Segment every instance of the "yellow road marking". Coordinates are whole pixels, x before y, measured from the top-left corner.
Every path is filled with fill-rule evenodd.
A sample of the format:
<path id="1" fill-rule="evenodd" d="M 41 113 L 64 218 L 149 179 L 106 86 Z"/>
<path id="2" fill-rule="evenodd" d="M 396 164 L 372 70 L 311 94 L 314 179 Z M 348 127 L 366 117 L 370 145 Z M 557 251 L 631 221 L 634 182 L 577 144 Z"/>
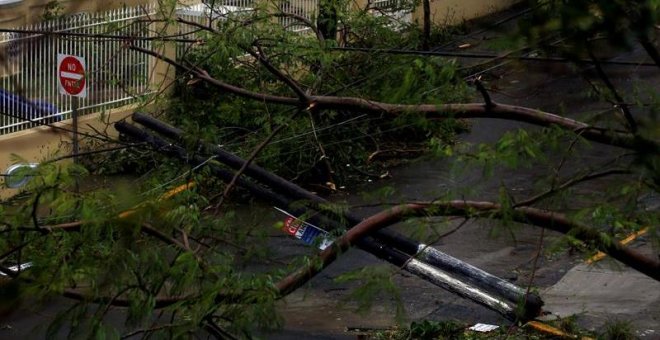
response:
<path id="1" fill-rule="evenodd" d="M 559 329 L 541 322 L 537 321 L 529 321 L 526 325 L 531 327 L 538 331 L 548 334 L 557 336 L 562 337 L 573 337 Z"/>
<path id="2" fill-rule="evenodd" d="M 542 322 L 533 320 L 526 323 L 526 326 L 529 326 L 536 330 L 540 332 L 559 337 L 564 338 L 576 339 L 579 337 L 576 335 L 569 334 L 557 328 Z M 593 340 L 592 338 L 588 337 L 581 337 L 580 340 Z"/>
<path id="3" fill-rule="evenodd" d="M 169 190 L 161 196 L 158 200 L 159 201 L 165 200 L 170 198 L 180 193 L 185 190 L 187 190 L 195 186 L 195 182 L 192 181 L 185 184 L 180 185 L 174 188 Z M 139 205 L 134 208 L 121 212 L 118 217 L 123 219 L 133 214 L 137 211 Z"/>
<path id="4" fill-rule="evenodd" d="M 631 242 L 641 235 L 643 235 L 648 232 L 648 228 L 644 228 L 628 236 L 624 239 L 620 241 L 620 245 L 625 245 Z M 601 260 L 607 256 L 608 255 L 600 251 L 594 255 L 585 262 L 588 264 L 592 264 L 596 262 Z"/>
<path id="5" fill-rule="evenodd" d="M 176 195 L 185 190 L 187 190 L 195 186 L 195 182 L 191 181 L 191 182 L 186 183 L 172 189 L 165 193 L 161 196 L 160 200 L 163 200 L 168 199 Z"/>

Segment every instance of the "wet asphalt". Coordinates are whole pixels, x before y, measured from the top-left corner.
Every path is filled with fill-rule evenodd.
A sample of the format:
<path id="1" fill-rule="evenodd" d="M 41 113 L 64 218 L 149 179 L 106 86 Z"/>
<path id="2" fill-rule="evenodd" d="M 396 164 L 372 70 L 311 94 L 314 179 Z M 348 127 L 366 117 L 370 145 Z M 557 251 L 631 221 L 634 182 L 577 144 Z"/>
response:
<path id="1" fill-rule="evenodd" d="M 537 254 L 541 232 L 538 228 L 520 225 L 510 225 L 505 228 L 488 220 L 471 220 L 454 233 L 432 244 L 438 249 L 524 287 L 531 286 L 539 290 L 546 303 L 547 319 L 577 315 L 581 326 L 596 330 L 607 322 L 619 319 L 631 321 L 640 336 L 660 336 L 660 284 L 608 260 L 595 266 L 585 266 L 582 254 L 542 252 L 532 278 L 532 267 Z M 350 298 L 350 293 L 357 287 L 357 283 L 340 283 L 335 280 L 346 272 L 389 265 L 361 250 L 351 249 L 303 288 L 292 294 L 279 304 L 279 310 L 286 322 L 282 330 L 260 334 L 266 339 L 354 339 L 357 333 L 352 331 L 390 328 L 397 326 L 392 298 L 384 294 L 378 295 L 369 313 L 357 313 L 355 301 Z M 500 185 L 508 186 L 517 198 L 527 197 L 537 191 L 536 183 L 546 175 L 548 168 L 542 165 L 518 169 L 496 169 L 496 176 L 486 178 L 479 168 L 456 168 L 451 159 L 422 159 L 391 170 L 391 179 L 366 184 L 355 191 L 371 192 L 386 186 L 395 189 L 390 201 L 428 200 L 449 195 L 466 199 L 497 200 Z M 587 99 L 588 84 L 583 79 L 594 76 L 587 70 L 576 71 L 564 65 L 551 65 L 530 62 L 506 64 L 483 75 L 494 101 L 537 108 L 552 112 L 564 112 L 570 117 L 581 118 L 590 113 L 608 110 L 612 105 Z M 504 325 L 511 323 L 498 314 L 475 303 L 452 294 L 404 271 L 398 270 L 391 278 L 400 289 L 400 297 L 406 312 L 404 322 L 424 319 L 437 320 L 456 320 L 470 325 L 477 322 Z M 45 306 L 24 306 L 0 320 L 0 339 L 42 338 L 44 327 L 68 302 L 62 299 L 56 299 Z M 658 68 L 608 66 L 606 70 L 616 84 L 629 93 L 638 88 L 657 89 L 660 84 Z M 495 119 L 473 120 L 471 131 L 461 136 L 459 142 L 473 144 L 494 142 L 507 132 L 522 128 L 539 129 L 528 124 Z M 597 164 L 622 151 L 601 145 L 583 148 L 580 159 L 568 160 L 565 169 L 578 168 L 584 163 Z M 272 246 L 277 248 L 278 260 L 287 261 L 296 256 L 310 252 L 305 245 L 281 235 L 271 239 Z M 434 238 L 422 226 L 408 223 L 393 226 L 399 231 L 427 241 Z M 353 194 L 338 194 L 331 199 L 356 206 L 366 202 L 361 195 L 347 188 Z M 616 186 L 618 181 L 614 178 L 579 187 L 580 192 L 597 192 L 602 186 Z M 561 235 L 546 231 L 542 242 L 544 250 L 551 249 L 561 239 Z M 453 229 L 459 221 L 446 224 L 428 221 L 428 225 L 441 233 Z M 618 59 L 639 60 L 644 54 L 637 50 L 619 55 Z M 657 249 L 651 249 L 643 239 L 634 245 L 657 256 Z M 356 209 L 365 216 L 377 211 L 377 207 Z M 272 224 L 276 214 L 264 214 L 264 224 Z M 471 42 L 478 48 L 482 35 L 460 43 Z M 576 202 L 576 206 L 585 205 L 590 202 Z"/>

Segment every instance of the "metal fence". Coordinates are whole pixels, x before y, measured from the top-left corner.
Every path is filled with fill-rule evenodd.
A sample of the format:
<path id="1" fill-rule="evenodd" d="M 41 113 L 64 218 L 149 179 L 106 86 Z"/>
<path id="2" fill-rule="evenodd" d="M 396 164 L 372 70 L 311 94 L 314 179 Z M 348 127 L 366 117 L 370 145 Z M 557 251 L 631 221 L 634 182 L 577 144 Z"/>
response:
<path id="1" fill-rule="evenodd" d="M 412 15 L 416 4 L 414 1 L 406 0 L 376 0 L 371 2 L 369 7 L 371 14 L 381 16 L 387 16 L 390 20 L 394 29 L 397 29 L 404 25 L 412 23 Z"/>
<path id="2" fill-rule="evenodd" d="M 280 10 L 285 13 L 295 14 L 296 15 L 301 16 L 313 22 L 318 15 L 319 7 L 319 0 L 282 0 L 279 4 Z M 291 17 L 282 17 L 279 21 L 287 30 L 295 32 L 305 32 L 311 29 L 307 26 L 302 24 L 298 19 Z"/>
<path id="3" fill-rule="evenodd" d="M 79 115 L 102 111 L 130 103 L 149 91 L 149 73 L 153 63 L 150 57 L 128 49 L 124 40 L 51 34 L 46 32 L 97 34 L 111 34 L 132 37 L 145 37 L 150 35 L 147 22 L 138 20 L 155 14 L 155 6 L 146 6 L 137 8 L 124 8 L 101 13 L 82 13 L 30 26 L 16 28 L 24 33 L 0 33 L 0 99 L 0 135 L 27 129 L 33 126 L 69 118 L 72 110 L 72 98 L 58 94 L 56 63 L 58 53 L 75 55 L 85 58 L 87 66 L 86 77 L 88 96 L 79 100 Z M 136 39 L 131 42 L 144 48 L 152 47 L 149 41 Z"/>
<path id="4" fill-rule="evenodd" d="M 149 80 L 154 61 L 152 57 L 127 49 L 126 37 L 146 37 L 152 35 L 148 20 L 140 20 L 154 15 L 157 10 L 157 4 L 133 8 L 123 8 L 100 13 L 82 13 L 30 26 L 14 28 L 20 33 L 0 33 L 0 135 L 16 132 L 40 125 L 70 118 L 73 104 L 73 98 L 59 94 L 57 82 L 56 62 L 58 53 L 75 55 L 85 58 L 87 66 L 86 75 L 88 97 L 79 100 L 79 115 L 89 114 L 132 103 L 150 91 Z M 230 13 L 251 11 L 259 0 L 219 0 L 178 8 L 177 15 L 201 23 L 211 23 Z M 313 21 L 318 13 L 318 0 L 277 0 L 276 4 L 280 11 L 299 15 Z M 305 32 L 308 28 L 294 18 L 283 17 L 278 20 L 288 31 Z M 146 49 L 151 49 L 151 41 L 135 39 L 130 42 Z M 180 24 L 180 32 L 193 36 L 196 28 Z M 110 34 L 122 36 L 122 39 L 108 39 L 93 36 Z M 52 34 L 48 32 L 69 33 L 82 33 L 87 36 L 75 36 L 64 34 Z M 178 50 L 180 56 L 183 48 L 189 48 L 182 43 Z"/>
<path id="5" fill-rule="evenodd" d="M 258 6 L 266 5 L 265 8 L 274 12 L 278 11 L 284 13 L 294 14 L 305 18 L 313 22 L 318 14 L 319 0 L 277 0 L 267 3 L 263 0 L 207 0 L 202 3 L 180 7 L 177 11 L 177 16 L 190 21 L 215 27 L 217 20 L 223 20 L 231 15 L 248 15 Z M 296 18 L 286 17 L 279 17 L 277 22 L 289 31 L 303 33 L 309 31 L 309 27 L 303 24 Z M 196 33 L 199 29 L 192 26 L 183 24 L 179 26 L 179 33 L 185 34 L 185 38 L 194 39 Z M 180 44 L 177 55 L 181 56 L 185 53 L 187 46 Z"/>
<path id="6" fill-rule="evenodd" d="M 178 7 L 175 14 L 182 19 L 216 29 L 217 21 L 224 20 L 231 15 L 249 14 L 253 9 L 253 0 L 240 0 L 238 1 L 231 0 L 227 1 L 209 1 L 202 3 Z M 203 32 L 201 28 L 184 23 L 178 24 L 178 32 L 181 38 L 195 40 L 199 32 Z M 189 51 L 192 46 L 190 44 L 182 43 L 177 45 L 177 58 L 183 58 Z"/>

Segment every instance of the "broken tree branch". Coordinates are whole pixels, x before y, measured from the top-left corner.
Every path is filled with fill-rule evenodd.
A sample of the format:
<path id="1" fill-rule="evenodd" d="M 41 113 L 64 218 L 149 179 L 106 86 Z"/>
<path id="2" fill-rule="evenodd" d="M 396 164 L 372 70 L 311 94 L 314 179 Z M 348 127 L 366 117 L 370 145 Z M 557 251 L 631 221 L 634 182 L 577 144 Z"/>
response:
<path id="1" fill-rule="evenodd" d="M 398 115 L 406 113 L 417 113 L 422 114 L 429 118 L 441 119 L 452 118 L 492 118 L 519 121 L 541 126 L 551 126 L 555 125 L 569 131 L 580 132 L 583 138 L 596 142 L 631 149 L 637 149 L 640 142 L 638 138 L 627 132 L 609 130 L 592 126 L 586 123 L 543 111 L 519 106 L 515 106 L 497 103 L 491 108 L 481 103 L 428 104 L 393 104 L 352 97 L 328 96 L 313 96 L 308 97 L 312 106 L 319 110 L 329 109 L 365 113 L 386 113 L 392 115 Z M 131 44 L 131 49 L 156 57 L 209 83 L 223 90 L 238 96 L 278 105 L 299 106 L 301 101 L 297 98 L 260 93 L 226 83 L 210 76 L 207 72 L 198 68 L 190 67 L 156 52 Z M 645 146 L 660 150 L 660 145 L 654 141 L 643 141 Z"/>
<path id="2" fill-rule="evenodd" d="M 259 61 L 266 69 L 291 88 L 293 92 L 297 95 L 300 101 L 301 106 L 307 106 L 310 101 L 309 97 L 303 89 L 290 77 L 286 75 L 272 64 L 267 58 L 260 45 L 256 41 L 255 44 L 259 52 L 259 53 L 254 52 L 251 48 L 244 47 L 243 49 L 249 54 Z"/>
<path id="3" fill-rule="evenodd" d="M 656 66 L 660 68 L 660 54 L 655 46 L 651 41 L 648 36 L 647 37 L 646 35 L 639 38 L 640 43 L 654 62 Z"/>
<path id="4" fill-rule="evenodd" d="M 487 108 L 491 108 L 496 105 L 492 102 L 492 101 L 490 96 L 480 79 L 482 77 L 478 77 L 473 80 L 475 86 L 479 92 L 480 92 L 483 97 L 485 104 Z"/>
<path id="5" fill-rule="evenodd" d="M 308 266 L 300 268 L 276 285 L 283 293 L 301 286 L 337 258 L 337 251 L 343 251 L 357 239 L 409 217 L 426 216 L 445 216 L 452 215 L 469 216 L 476 211 L 483 212 L 490 212 L 489 218 L 502 218 L 505 213 L 500 205 L 492 202 L 455 200 L 454 201 L 427 203 L 409 203 L 396 206 L 372 216 L 357 225 L 358 230 L 351 234 L 352 229 L 343 237 L 337 241 L 337 248 L 327 249 L 319 255 L 320 265 L 312 261 Z M 565 234 L 569 234 L 585 242 L 593 243 L 599 249 L 625 264 L 660 282 L 660 261 L 647 257 L 632 249 L 623 246 L 617 242 L 612 242 L 601 232 L 587 226 L 571 221 L 564 214 L 528 207 L 513 208 L 512 219 L 517 222 L 539 226 Z"/>
<path id="6" fill-rule="evenodd" d="M 438 209 L 438 206 L 434 204 L 419 204 L 419 211 L 411 210 L 411 214 L 404 217 L 420 215 L 418 216 L 424 216 L 434 212 L 440 215 L 451 215 L 468 216 L 474 211 L 481 212 L 481 215 L 487 215 L 494 218 L 500 218 L 505 214 L 501 212 L 499 216 L 496 214 L 499 207 L 493 203 L 487 202 L 478 202 L 475 204 L 469 204 L 472 203 L 468 201 L 452 202 L 452 204 L 466 204 L 460 212 L 455 206 L 453 210 L 443 209 Z M 417 264 L 418 260 L 409 261 L 410 259 L 408 254 L 416 254 L 420 250 L 417 248 L 419 244 L 413 245 L 413 249 L 402 249 L 410 246 L 404 238 L 403 243 L 399 245 L 404 248 L 396 249 L 402 251 L 407 254 L 403 254 L 396 251 L 392 252 L 388 245 L 382 243 L 370 237 L 366 237 L 358 240 L 360 247 L 392 263 L 413 263 Z M 293 287 L 297 285 L 302 284 L 307 280 L 315 273 L 316 269 L 312 268 L 302 268 L 294 273 L 287 280 L 291 282 L 283 282 L 279 284 L 280 288 Z M 181 132 L 143 115 L 134 115 L 134 119 L 144 124 L 151 125 L 152 127 L 159 126 L 158 130 L 170 137 L 177 139 L 181 137 Z M 433 268 L 423 263 L 419 263 L 419 266 L 406 267 L 406 270 L 415 271 L 415 275 L 420 275 L 430 280 L 432 278 L 424 274 L 429 274 Z M 456 289 L 461 289 L 451 283 L 453 282 L 451 278 L 444 278 L 441 280 L 437 280 L 436 274 L 442 275 L 439 271 L 435 270 L 433 276 L 434 280 L 432 282 L 439 285 L 449 285 L 444 287 L 449 290 Z M 282 199 L 274 197 L 272 192 L 263 192 L 263 190 L 256 188 L 250 189 L 254 194 L 263 198 L 274 200 L 276 202 Z M 320 267 L 332 261 L 337 256 L 332 254 L 326 254 L 321 260 Z M 489 298 L 479 299 L 479 302 L 501 312 L 505 309 L 499 308 L 497 304 L 492 305 L 487 302 Z M 246 174 L 251 174 L 256 175 L 258 172 L 256 167 L 250 166 L 246 169 Z M 228 162 L 235 166 L 242 164 L 240 159 L 236 159 Z M 120 127 L 127 124 L 119 124 L 119 130 L 129 131 L 128 126 Z M 157 145 L 172 145 L 164 141 L 160 141 Z M 289 192 L 296 191 L 289 187 L 284 187 L 284 190 Z M 144 132 L 135 131 L 135 135 L 142 135 L 147 136 Z M 320 261 L 313 261 L 311 266 L 318 266 Z M 547 225 L 538 223 L 530 223 L 543 226 L 550 229 Z M 386 234 L 387 230 L 381 230 L 375 234 L 383 233 Z M 157 142 L 157 138 L 151 135 L 150 139 Z M 286 200 L 278 204 L 287 205 Z M 563 232 L 569 232 L 571 228 L 566 228 Z M 529 223 L 525 220 L 520 220 L 520 222 Z M 470 296 L 466 291 L 464 296 Z M 257 177 L 265 176 L 263 173 Z M 405 216 L 399 216 L 395 218 L 402 218 Z M 624 261 L 624 263 L 630 263 L 631 261 Z M 182 159 L 187 159 L 184 154 Z M 422 253 L 423 258 L 428 258 Z M 540 307 L 540 303 L 534 306 Z M 272 181 L 267 184 L 273 185 Z M 427 246 L 426 249 L 433 249 Z M 496 286 L 500 285 L 502 283 L 497 283 Z M 477 295 L 470 298 L 477 298 Z M 521 295 L 516 294 L 516 296 L 525 296 Z M 579 235 L 584 233 L 575 233 Z M 636 268 L 641 267 L 633 265 Z M 299 194 L 304 196 L 304 193 Z M 622 259 L 622 256 L 617 257 Z M 479 208 L 478 211 L 475 207 Z"/>
<path id="7" fill-rule="evenodd" d="M 594 63 L 595 68 L 597 73 L 612 95 L 616 101 L 616 106 L 621 110 L 630 130 L 633 134 L 637 133 L 637 124 L 633 117 L 631 112 L 628 106 L 617 90 L 613 83 L 612 83 L 595 56 L 591 48 L 587 48 L 590 57 Z"/>
<path id="8" fill-rule="evenodd" d="M 321 252 L 315 260 L 293 272 L 275 284 L 275 288 L 281 296 L 285 296 L 297 289 L 323 270 L 351 246 L 366 238 L 368 235 L 402 220 L 407 214 L 409 205 L 399 205 L 371 216 L 361 222 L 349 230 L 334 242 L 333 246 L 327 248 Z M 402 268 L 433 283 L 459 295 L 480 303 L 504 315 L 511 320 L 516 320 L 515 309 L 506 303 L 439 270 L 414 258 L 410 258 L 402 254 L 398 256 L 393 253 L 390 257 L 390 262 L 399 264 Z M 530 310 L 524 319 L 532 318 L 538 314 L 539 310 Z M 383 257 L 379 249 L 368 248 L 375 256 Z"/>
<path id="9" fill-rule="evenodd" d="M 274 75 L 292 89 L 292 90 L 299 98 L 301 106 L 309 103 L 309 97 L 292 78 L 287 76 L 269 61 L 258 42 L 257 40 L 254 44 L 258 51 L 258 53 L 251 48 L 246 46 L 239 46 L 248 54 L 259 61 L 270 73 Z M 211 27 L 202 25 L 202 24 L 187 20 L 179 17 L 176 21 L 208 31 L 212 33 L 219 34 L 219 31 Z"/>
<path id="10" fill-rule="evenodd" d="M 543 192 L 515 204 L 512 206 L 515 207 L 530 206 L 550 196 L 555 193 L 579 183 L 591 180 L 602 177 L 613 175 L 626 175 L 631 174 L 631 171 L 627 169 L 609 169 L 600 172 L 590 173 L 574 178 L 568 180 L 556 187 L 551 188 Z"/>

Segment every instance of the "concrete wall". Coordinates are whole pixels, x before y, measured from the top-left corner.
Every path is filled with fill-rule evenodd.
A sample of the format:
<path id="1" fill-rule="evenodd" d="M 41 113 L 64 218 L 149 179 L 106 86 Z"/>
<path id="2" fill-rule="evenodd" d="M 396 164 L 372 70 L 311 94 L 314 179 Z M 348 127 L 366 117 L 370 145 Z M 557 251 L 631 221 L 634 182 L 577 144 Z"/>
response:
<path id="1" fill-rule="evenodd" d="M 4 173 L 9 165 L 14 163 L 10 154 L 16 154 L 29 162 L 39 162 L 55 154 L 64 155 L 70 152 L 71 138 L 70 134 L 46 127 L 41 127 L 29 130 L 0 136 L 0 173 Z M 520 0 L 431 0 L 432 21 L 437 25 L 448 25 L 455 24 L 502 10 Z M 34 23 L 42 18 L 48 0 L 0 0 L 0 27 L 14 27 Z M 146 3 L 151 0 L 60 0 L 62 13 L 69 13 L 103 11 L 125 5 L 132 6 Z M 107 115 L 110 121 L 102 122 L 97 114 L 82 117 L 79 124 L 81 132 L 93 132 L 92 128 L 103 129 L 110 123 L 124 118 L 131 114 L 133 107 L 129 106 L 115 110 Z M 154 62 L 151 83 L 161 87 L 173 80 L 174 72 L 172 67 L 162 62 Z M 160 52 L 170 56 L 174 53 L 174 47 L 164 43 Z M 15 190 L 3 189 L 0 182 L 0 199 L 17 192 Z M 421 23 L 423 16 L 421 5 L 413 14 L 413 19 Z M 57 123 L 62 126 L 70 127 L 71 120 Z M 109 129 L 110 134 L 117 134 L 113 129 Z M 171 28 L 162 27 L 167 33 Z"/>
<path id="2" fill-rule="evenodd" d="M 38 163 L 54 156 L 63 156 L 71 153 L 71 134 L 58 129 L 47 127 L 40 127 L 0 136 L 0 174 L 4 174 L 9 166 L 16 163 L 12 154 L 16 155 L 30 163 Z M 0 27 L 7 28 L 18 27 L 35 23 L 41 20 L 48 0 L 25 0 L 8 3 L 15 0 L 0 0 Z M 136 107 L 130 105 L 107 112 L 87 115 L 79 118 L 79 132 L 84 133 L 95 134 L 95 131 L 106 131 L 111 136 L 118 136 L 117 132 L 113 129 L 111 124 L 130 115 Z M 83 12 L 101 12 L 124 6 L 129 6 L 133 7 L 151 2 L 153 0 L 58 0 L 62 6 L 60 14 L 73 14 Z M 170 65 L 160 61 L 153 60 L 150 68 L 149 81 L 155 91 L 167 88 L 170 82 L 174 80 L 174 70 Z M 175 50 L 173 43 L 159 45 L 157 51 L 174 58 Z M 4 179 L 0 176 L 0 199 L 9 197 L 18 191 L 4 188 Z M 67 120 L 54 124 L 71 129 L 72 120 Z M 172 28 L 157 23 L 156 29 L 171 33 Z"/>
<path id="3" fill-rule="evenodd" d="M 465 21 L 488 15 L 505 9 L 514 4 L 521 2 L 521 0 L 491 0 L 487 1 L 483 0 L 430 0 L 431 13 L 431 17 L 433 24 L 438 26 L 459 24 Z M 413 14 L 413 20 L 421 26 L 423 21 L 423 8 L 420 2 Z M 356 8 L 363 9 L 367 6 L 369 0 L 356 0 L 352 2 Z"/>
<path id="4" fill-rule="evenodd" d="M 505 9 L 516 3 L 520 2 L 520 0 L 492 0 L 488 1 L 480 0 L 430 0 L 431 14 L 431 18 L 433 23 L 440 26 L 447 25 L 454 25 L 459 24 L 466 20 L 470 20 L 500 11 Z M 421 5 L 416 8 L 413 14 L 413 20 L 418 22 L 420 26 L 423 21 L 423 9 Z"/>
<path id="5" fill-rule="evenodd" d="M 15 27 L 37 23 L 41 21 L 50 0 L 0 0 L 0 27 Z M 73 14 L 81 12 L 98 12 L 121 7 L 125 5 L 130 7 L 151 2 L 148 0 L 58 0 L 60 14 Z"/>
<path id="6" fill-rule="evenodd" d="M 72 134 L 59 129 L 44 126 L 0 136 L 0 173 L 5 173 L 8 167 L 16 162 L 12 159 L 14 154 L 31 163 L 37 163 L 56 156 L 65 156 L 71 154 L 71 148 Z M 106 131 L 110 137 L 117 137 L 118 133 L 111 125 L 115 122 L 127 118 L 134 110 L 135 106 L 129 105 L 106 113 L 103 121 L 100 115 L 96 114 L 80 117 L 79 122 L 79 133 L 97 134 L 95 131 Z M 0 200 L 16 194 L 17 190 L 4 188 L 4 180 L 0 180 Z M 53 124 L 72 130 L 72 120 L 67 120 Z"/>

